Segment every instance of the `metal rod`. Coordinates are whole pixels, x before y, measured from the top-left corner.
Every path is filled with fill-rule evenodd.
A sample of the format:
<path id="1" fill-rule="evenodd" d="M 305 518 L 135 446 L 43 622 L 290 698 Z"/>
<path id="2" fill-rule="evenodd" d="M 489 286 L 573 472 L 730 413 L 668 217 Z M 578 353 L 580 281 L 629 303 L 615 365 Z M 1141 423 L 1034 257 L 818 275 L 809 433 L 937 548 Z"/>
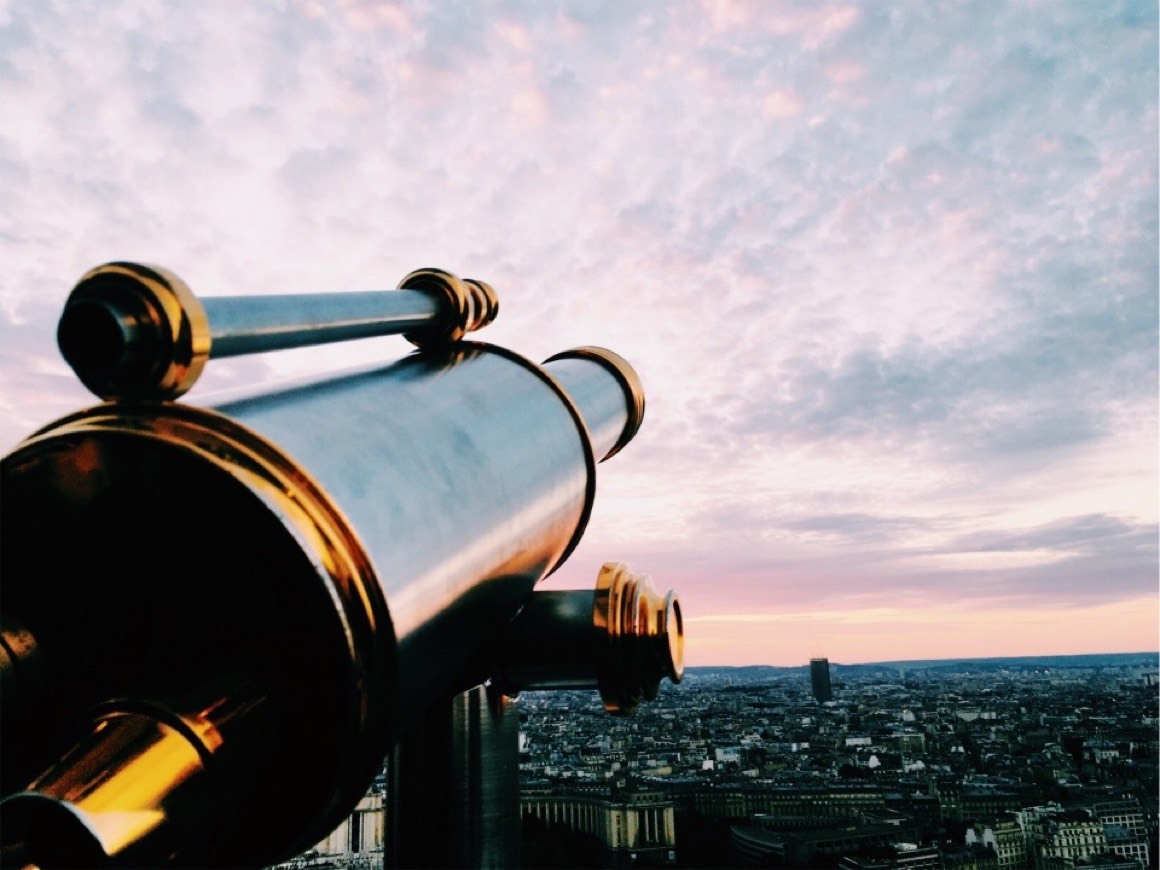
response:
<path id="1" fill-rule="evenodd" d="M 370 292 L 300 295 L 210 297 L 201 300 L 210 326 L 211 338 L 210 358 L 219 358 L 414 331 L 429 325 L 439 317 L 443 308 L 440 300 L 428 293 L 415 290 L 396 290 L 389 292 Z"/>
<path id="2" fill-rule="evenodd" d="M 220 358 L 400 333 L 422 349 L 449 345 L 490 323 L 499 311 L 495 291 L 485 282 L 457 277 L 440 269 L 421 269 L 406 275 L 395 290 L 352 293 L 217 297 L 200 300 L 180 278 L 165 269 L 133 263 L 107 263 L 88 272 L 73 289 L 59 321 L 57 335 L 61 353 L 86 387 L 104 399 L 174 399 L 191 389 L 209 358 Z"/>

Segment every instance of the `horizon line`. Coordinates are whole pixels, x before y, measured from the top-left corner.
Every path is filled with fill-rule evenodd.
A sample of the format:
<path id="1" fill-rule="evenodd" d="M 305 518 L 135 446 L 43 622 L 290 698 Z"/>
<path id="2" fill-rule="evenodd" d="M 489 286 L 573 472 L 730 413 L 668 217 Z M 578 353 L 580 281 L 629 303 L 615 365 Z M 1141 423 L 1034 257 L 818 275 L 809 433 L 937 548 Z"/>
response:
<path id="1" fill-rule="evenodd" d="M 1006 660 L 1027 660 L 1105 657 L 1154 656 L 1160 659 L 1160 650 L 1144 651 L 1077 653 L 1058 654 L 1050 653 L 1031 655 L 1003 656 L 958 656 L 946 658 L 903 659 L 865 662 L 849 662 L 829 661 L 829 664 L 845 667 L 860 666 L 894 666 L 912 663 L 929 663 L 934 662 L 957 663 L 980 662 Z M 809 659 L 802 664 L 784 665 L 757 663 L 742 665 L 687 665 L 685 671 L 709 668 L 751 668 L 756 667 L 779 668 L 809 668 Z"/>

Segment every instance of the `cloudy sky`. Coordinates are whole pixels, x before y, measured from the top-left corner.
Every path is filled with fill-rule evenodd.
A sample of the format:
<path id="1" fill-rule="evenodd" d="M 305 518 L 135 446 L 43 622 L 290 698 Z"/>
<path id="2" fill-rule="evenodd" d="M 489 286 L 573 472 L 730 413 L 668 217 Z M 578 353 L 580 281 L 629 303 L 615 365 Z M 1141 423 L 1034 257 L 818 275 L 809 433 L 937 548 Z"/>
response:
<path id="1" fill-rule="evenodd" d="M 92 401 L 58 358 L 53 335 L 63 298 L 84 270 L 115 258 L 168 266 L 202 295 L 382 289 L 428 264 L 492 282 L 503 300 L 500 318 L 480 336 L 537 360 L 578 344 L 603 344 L 631 360 L 646 385 L 648 415 L 637 440 L 604 467 L 586 541 L 545 588 L 589 587 L 602 561 L 623 560 L 683 596 L 689 664 L 799 664 L 816 654 L 839 662 L 1158 649 L 1157 8 L 1148 2 L 785 3 L 763 2 L 188 3 L 0 1 L 0 450 L 6 452 L 34 428 Z M 189 401 L 231 384 L 401 356 L 408 346 L 391 338 L 214 365 Z"/>

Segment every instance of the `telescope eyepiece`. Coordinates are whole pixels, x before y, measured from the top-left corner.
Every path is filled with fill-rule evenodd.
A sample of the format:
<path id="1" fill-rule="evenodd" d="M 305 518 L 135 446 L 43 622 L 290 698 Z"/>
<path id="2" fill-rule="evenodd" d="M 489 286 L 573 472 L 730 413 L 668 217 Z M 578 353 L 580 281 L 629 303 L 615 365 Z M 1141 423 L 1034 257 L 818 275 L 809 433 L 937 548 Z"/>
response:
<path id="1" fill-rule="evenodd" d="M 66 309 L 58 325 L 58 342 L 63 356 L 73 367 L 96 373 L 106 373 L 120 365 L 132 362 L 134 345 L 139 344 L 138 318 L 114 304 L 89 299 L 80 301 Z"/>
<path id="2" fill-rule="evenodd" d="M 656 698 L 661 680 L 667 677 L 674 685 L 683 678 L 684 633 L 679 599 L 673 589 L 661 594 L 654 590 L 649 575 L 636 575 L 625 563 L 611 562 L 603 564 L 594 590 L 536 592 L 507 630 L 494 679 L 504 691 L 598 688 L 607 713 L 630 714 L 642 700 Z"/>
<path id="3" fill-rule="evenodd" d="M 67 301 L 58 324 L 57 341 L 63 357 L 88 389 L 103 399 L 172 399 L 186 392 L 198 378 L 209 356 L 209 327 L 202 306 L 181 279 L 163 269 L 131 263 L 108 263 L 91 270 L 79 281 Z"/>

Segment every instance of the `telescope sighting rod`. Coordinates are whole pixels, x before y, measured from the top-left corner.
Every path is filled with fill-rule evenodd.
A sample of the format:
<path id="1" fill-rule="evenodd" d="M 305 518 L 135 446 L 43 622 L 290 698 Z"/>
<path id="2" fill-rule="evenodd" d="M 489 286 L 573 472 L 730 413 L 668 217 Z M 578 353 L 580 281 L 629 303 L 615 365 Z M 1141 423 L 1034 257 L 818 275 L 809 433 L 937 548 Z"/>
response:
<path id="1" fill-rule="evenodd" d="M 72 291 L 57 326 L 58 343 L 63 357 L 88 389 L 103 399 L 174 399 L 188 391 L 198 379 L 207 360 L 400 333 L 417 346 L 425 349 L 448 345 L 492 322 L 498 311 L 498 298 L 489 284 L 473 279 L 462 279 L 441 269 L 422 269 L 407 274 L 395 290 L 318 294 L 293 294 L 197 298 L 179 277 L 160 267 L 116 261 L 99 266 L 85 274 Z"/>
<path id="2" fill-rule="evenodd" d="M 438 298 L 417 290 L 396 290 L 391 292 L 361 292 L 330 294 L 210 297 L 201 300 L 211 327 L 211 358 L 220 358 L 419 330 L 437 318 L 441 310 Z"/>

